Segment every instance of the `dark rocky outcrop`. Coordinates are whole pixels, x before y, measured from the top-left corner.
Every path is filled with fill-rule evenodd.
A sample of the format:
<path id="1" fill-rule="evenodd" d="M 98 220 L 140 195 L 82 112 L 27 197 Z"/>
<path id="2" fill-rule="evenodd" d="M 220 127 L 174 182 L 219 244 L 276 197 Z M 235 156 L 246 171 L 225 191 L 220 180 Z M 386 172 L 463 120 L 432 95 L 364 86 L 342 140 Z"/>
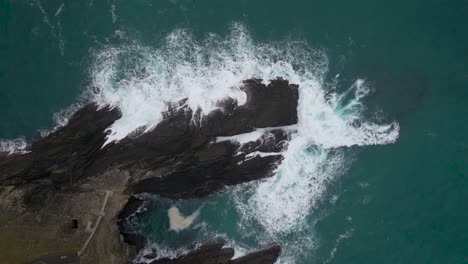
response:
<path id="1" fill-rule="evenodd" d="M 230 262 L 230 264 L 268 264 L 275 263 L 279 256 L 281 252 L 281 247 L 278 245 L 273 245 L 269 247 L 259 251 L 253 252 L 241 257 L 235 259 Z"/>
<path id="2" fill-rule="evenodd" d="M 281 249 L 277 244 L 260 251 L 250 253 L 242 257 L 236 259 L 232 259 L 234 255 L 234 248 L 224 247 L 224 243 L 220 242 L 216 243 L 211 243 L 205 244 L 190 252 L 172 259 L 168 258 L 162 258 L 152 261 L 151 264 L 270 264 L 275 263 L 281 251 Z"/>
<path id="3" fill-rule="evenodd" d="M 120 232 L 125 242 L 135 247 L 136 252 L 138 252 L 144 248 L 146 243 L 145 238 L 138 234 L 126 232 L 125 228 L 126 220 L 127 219 L 135 214 L 137 214 L 144 204 L 144 200 L 139 198 L 135 196 L 130 196 L 130 197 L 125 205 L 118 215 L 118 224 Z"/>
<path id="4" fill-rule="evenodd" d="M 198 125 L 193 122 L 193 111 L 185 106 L 174 108 L 165 113 L 165 118 L 151 131 L 140 135 L 136 132 L 116 143 L 110 143 L 103 147 L 107 134 L 106 129 L 121 116 L 119 110 L 106 107 L 100 109 L 94 104 L 87 105 L 76 112 L 70 119 L 68 124 L 45 137 L 33 142 L 27 154 L 6 156 L 0 160 L 0 184 L 5 185 L 18 185 L 34 182 L 42 186 L 53 186 L 57 188 L 70 188 L 78 181 L 84 181 L 88 177 L 94 177 L 112 169 L 128 171 L 131 175 L 128 185 L 128 193 L 152 192 L 170 198 L 192 198 L 204 196 L 219 190 L 226 186 L 270 176 L 277 163 L 282 159 L 281 155 L 271 155 L 267 156 L 255 155 L 254 151 L 269 152 L 279 152 L 286 146 L 287 135 L 279 129 L 271 131 L 258 140 L 242 147 L 232 141 L 215 142 L 216 137 L 229 136 L 251 132 L 256 128 L 292 125 L 298 121 L 296 112 L 298 95 L 297 85 L 290 85 L 286 80 L 274 80 L 267 86 L 263 85 L 260 80 L 250 80 L 245 82 L 244 89 L 248 96 L 246 105 L 238 106 L 237 102 L 228 99 L 219 103 L 224 107 L 211 113 L 202 119 Z"/>
<path id="5" fill-rule="evenodd" d="M 88 104 L 75 113 L 70 119 L 67 125 L 58 129 L 54 132 L 45 137 L 35 141 L 26 149 L 28 153 L 20 155 L 9 155 L 0 159 L 0 183 L 3 185 L 21 185 L 33 181 L 41 181 L 56 186 L 62 186 L 79 179 L 90 165 L 101 152 L 101 148 L 105 141 L 107 134 L 105 131 L 112 123 L 120 117 L 120 112 L 116 109 L 111 109 L 107 107 L 99 109 L 95 104 Z"/>
<path id="6" fill-rule="evenodd" d="M 142 236 L 138 234 L 128 233 L 123 233 L 124 242 L 125 242 L 135 247 L 136 251 L 137 252 L 138 252 L 144 248 L 146 243 L 145 242 L 145 238 Z"/>
<path id="7" fill-rule="evenodd" d="M 287 82 L 281 79 L 272 80 L 268 86 L 258 84 L 262 80 L 253 79 L 245 81 L 244 91 L 247 93 L 247 103 L 243 106 L 253 112 L 254 120 L 253 126 L 258 128 L 265 127 L 269 127 L 282 126 L 292 124 L 296 124 L 298 120 L 297 112 L 298 94 L 297 85 L 290 85 L 290 89 L 284 89 Z"/>
<path id="8" fill-rule="evenodd" d="M 138 210 L 144 203 L 144 201 L 138 197 L 132 196 L 128 199 L 128 201 L 124 207 L 120 212 L 118 216 L 119 219 L 124 219 L 129 217 L 138 211 Z"/>
<path id="9" fill-rule="evenodd" d="M 202 197 L 220 190 L 225 186 L 269 177 L 282 159 L 281 153 L 287 146 L 288 134 L 279 127 L 297 124 L 298 87 L 281 79 L 273 80 L 267 85 L 262 84 L 261 80 L 253 79 L 245 81 L 243 88 L 247 95 L 247 103 L 239 106 L 235 100 L 228 98 L 217 103 L 220 108 L 199 119 L 192 119 L 200 115 L 199 111 L 188 108 L 183 100 L 174 104 L 167 112 L 163 113 L 164 119 L 151 131 L 143 133 L 144 127 L 138 129 L 122 140 L 104 145 L 108 133 L 106 129 L 122 116 L 117 108 L 106 107 L 100 108 L 94 104 L 85 105 L 70 118 L 68 124 L 33 142 L 27 149 L 28 153 L 7 155 L 0 153 L 0 186 L 27 186 L 24 201 L 26 205 L 39 207 L 46 202 L 44 193 L 60 190 L 75 190 L 95 179 L 104 179 L 104 175 L 112 174 L 113 180 L 117 177 L 124 178 L 126 194 L 154 193 L 166 198 L 183 199 Z M 279 253 L 279 248 L 273 248 L 237 260 L 232 260 L 232 249 L 209 245 L 190 253 L 173 263 L 273 263 L 275 258 L 273 252 Z M 217 140 L 218 137 L 228 137 L 250 132 L 263 127 L 264 134 L 258 140 L 241 145 L 232 140 Z M 141 199 L 131 198 L 120 214 L 118 219 L 124 219 L 135 212 L 141 205 Z M 141 248 L 144 242 L 143 238 L 133 234 L 124 234 L 124 240 Z M 200 260 L 214 255 L 217 262 L 204 262 Z M 187 262 L 195 259 L 199 262 Z"/>

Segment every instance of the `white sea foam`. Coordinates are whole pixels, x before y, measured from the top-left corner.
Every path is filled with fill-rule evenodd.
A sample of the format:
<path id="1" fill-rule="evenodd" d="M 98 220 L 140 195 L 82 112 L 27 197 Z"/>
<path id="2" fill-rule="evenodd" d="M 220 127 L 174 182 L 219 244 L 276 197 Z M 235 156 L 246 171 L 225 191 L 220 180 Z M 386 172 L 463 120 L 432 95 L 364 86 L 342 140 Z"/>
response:
<path id="1" fill-rule="evenodd" d="M 247 199 L 237 199 L 237 205 L 242 213 L 245 222 L 255 220 L 264 226 L 266 231 L 270 232 L 273 236 L 291 232 L 301 226 L 304 220 L 309 214 L 326 190 L 327 184 L 346 169 L 347 160 L 343 147 L 394 143 L 397 138 L 399 131 L 398 123 L 394 123 L 381 125 L 362 120 L 361 113 L 365 108 L 359 100 L 365 96 L 367 89 L 363 88 L 364 83 L 359 81 L 351 88 L 357 95 L 352 99 L 344 102 L 345 94 L 330 94 L 326 97 L 322 83 L 313 80 L 299 79 L 303 76 L 297 76 L 300 92 L 300 100 L 298 109 L 299 121 L 297 133 L 293 133 L 288 149 L 284 154 L 284 159 L 274 176 L 259 184 Z"/>
<path id="2" fill-rule="evenodd" d="M 8 154 L 19 153 L 26 153 L 27 141 L 23 138 L 15 138 L 17 139 L 9 140 L 1 140 L 0 138 L 0 152 L 7 152 Z"/>
<path id="3" fill-rule="evenodd" d="M 247 133 L 240 134 L 232 136 L 218 137 L 216 138 L 216 142 L 222 142 L 227 141 L 236 142 L 242 145 L 243 144 L 250 142 L 255 141 L 261 138 L 261 136 L 265 133 L 261 130 L 258 129 L 251 132 Z"/>
<path id="4" fill-rule="evenodd" d="M 242 224 L 248 227 L 253 222 L 261 224 L 271 237 L 279 237 L 298 229 L 323 195 L 328 184 L 346 169 L 348 161 L 345 149 L 354 146 L 389 144 L 397 140 L 400 126 L 396 122 L 384 124 L 364 119 L 363 114 L 366 109 L 361 100 L 372 90 L 370 86 L 364 79 L 358 79 L 343 93 L 339 93 L 325 81 L 328 70 L 328 60 L 323 51 L 310 48 L 306 43 L 289 39 L 275 43 L 255 43 L 244 27 L 236 23 L 226 38 L 211 34 L 199 42 L 185 30 L 175 30 L 162 41 L 159 48 L 147 47 L 134 43 L 118 46 L 109 46 L 94 55 L 96 59 L 92 69 L 92 100 L 101 105 L 109 104 L 120 108 L 123 116 L 109 128 L 111 132 L 107 142 L 122 139 L 135 129 L 143 126 L 150 131 L 162 118 L 162 112 L 172 103 L 188 97 L 186 104 L 193 109 L 200 109 L 202 116 L 217 108 L 217 102 L 227 97 L 235 98 L 239 104 L 245 103 L 246 95 L 241 91 L 242 81 L 251 78 L 261 78 L 265 83 L 277 77 L 282 77 L 299 86 L 298 125 L 288 131 L 291 135 L 289 146 L 284 155 L 284 159 L 274 176 L 262 182 L 250 183 L 251 190 L 232 191 L 232 195 L 242 219 Z M 260 138 L 265 131 L 257 130 L 251 133 L 227 138 L 218 138 L 218 141 L 231 140 L 242 144 Z"/>
<path id="5" fill-rule="evenodd" d="M 179 232 L 191 226 L 195 220 L 196 220 L 200 213 L 200 208 L 193 212 L 191 215 L 187 216 L 182 215 L 180 211 L 177 207 L 173 206 L 172 207 L 168 209 L 168 216 L 170 225 L 169 229 L 174 231 Z"/>
<path id="6" fill-rule="evenodd" d="M 261 78 L 265 81 L 281 76 L 297 83 L 291 74 L 296 63 L 299 68 L 311 67 L 319 71 L 326 62 L 326 58 L 322 52 L 309 49 L 303 42 L 293 42 L 266 44 L 255 44 L 242 26 L 234 25 L 231 34 L 224 39 L 212 34 L 198 42 L 186 31 L 176 30 L 166 37 L 159 48 L 146 47 L 135 43 L 119 46 L 110 46 L 95 54 L 95 62 L 92 68 L 92 84 L 91 91 L 94 101 L 102 105 L 108 104 L 120 107 L 123 116 L 110 127 L 111 133 L 107 142 L 121 139 L 138 127 L 146 126 L 148 130 L 152 128 L 161 120 L 163 111 L 168 108 L 168 103 L 188 98 L 187 104 L 193 109 L 200 109 L 203 115 L 218 108 L 216 103 L 227 96 L 236 99 L 240 105 L 246 102 L 246 94 L 240 89 L 242 81 L 254 77 Z"/>
<path id="7" fill-rule="evenodd" d="M 242 145 L 246 143 L 255 141 L 260 139 L 267 132 L 280 129 L 290 132 L 297 130 L 297 126 L 295 125 L 289 125 L 287 126 L 270 127 L 262 128 L 256 128 L 254 131 L 231 136 L 221 136 L 216 138 L 214 142 L 218 142 L 230 141 Z"/>
<path id="8" fill-rule="evenodd" d="M 254 192 L 248 200 L 241 200 L 237 203 L 243 213 L 252 212 L 256 213 L 245 215 L 246 219 L 253 217 L 266 228 L 266 231 L 275 234 L 280 234 L 285 232 L 289 232 L 301 224 L 303 219 L 309 214 L 311 209 L 325 190 L 326 183 L 332 179 L 336 174 L 342 170 L 343 162 L 343 158 L 341 153 L 334 153 L 315 147 L 310 148 L 310 142 L 303 137 L 295 136 L 291 141 L 287 150 L 284 154 L 284 159 L 275 176 L 263 182 L 256 187 Z"/>

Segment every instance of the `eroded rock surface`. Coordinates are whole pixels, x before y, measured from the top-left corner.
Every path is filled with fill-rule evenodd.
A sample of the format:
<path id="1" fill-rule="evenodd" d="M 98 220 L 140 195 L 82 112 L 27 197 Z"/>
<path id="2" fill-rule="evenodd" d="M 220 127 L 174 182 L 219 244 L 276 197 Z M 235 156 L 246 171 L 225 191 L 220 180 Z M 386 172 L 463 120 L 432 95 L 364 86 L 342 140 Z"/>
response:
<path id="1" fill-rule="evenodd" d="M 151 192 L 170 198 L 189 198 L 200 197 L 214 192 L 225 186 L 270 176 L 272 170 L 282 157 L 271 153 L 279 153 L 287 145 L 287 134 L 279 129 L 272 129 L 257 140 L 241 147 L 238 143 L 228 140 L 216 143 L 216 138 L 248 133 L 260 128 L 292 125 L 297 122 L 297 105 L 298 93 L 297 86 L 291 85 L 286 80 L 274 80 L 267 87 L 258 80 L 248 80 L 244 88 L 248 96 L 246 105 L 238 106 L 236 102 L 228 99 L 220 103 L 223 107 L 209 114 L 197 124 L 193 119 L 193 111 L 185 106 L 175 107 L 164 114 L 165 118 L 152 131 L 138 135 L 138 131 L 116 143 L 113 142 L 103 147 L 108 132 L 105 130 L 121 116 L 119 110 L 106 107 L 99 109 L 95 104 L 90 104 L 77 111 L 70 119 L 68 124 L 45 137 L 33 142 L 26 154 L 5 156 L 0 161 L 0 181 L 2 185 L 23 185 L 30 182 L 40 183 L 41 186 L 53 186 L 57 188 L 71 187 L 76 183 L 85 181 L 87 177 L 95 177 L 112 169 L 128 171 L 132 176 L 127 187 L 129 193 Z M 264 156 L 260 153 L 270 153 Z"/>
<path id="2" fill-rule="evenodd" d="M 253 79 L 245 82 L 243 88 L 247 95 L 247 103 L 239 106 L 236 101 L 229 98 L 219 102 L 219 109 L 199 119 L 199 111 L 188 109 L 183 100 L 174 104 L 164 115 L 164 119 L 151 131 L 142 134 L 143 128 L 138 129 L 122 140 L 104 145 L 108 134 L 107 128 L 121 116 L 119 109 L 88 104 L 76 112 L 69 120 L 68 124 L 33 142 L 27 149 L 28 153 L 7 155 L 0 152 L 0 186 L 7 186 L 11 197 L 17 190 L 21 192 L 22 201 L 18 200 L 2 207 L 14 208 L 18 206 L 44 213 L 42 209 L 48 202 L 52 194 L 63 192 L 72 194 L 86 188 L 112 191 L 128 195 L 147 192 L 174 199 L 184 199 L 202 197 L 220 190 L 225 186 L 269 177 L 283 158 L 281 153 L 287 146 L 289 139 L 282 127 L 297 124 L 298 87 L 281 79 L 273 80 L 267 85 L 262 84 L 261 80 Z M 255 255 L 245 259 L 231 260 L 230 250 L 211 245 L 182 257 L 180 261 L 170 263 L 271 263 L 275 262 L 254 262 L 263 257 Z M 139 207 L 138 200 L 131 200 L 117 218 L 125 219 Z M 229 262 L 183 262 L 183 259 L 201 259 L 209 256 L 214 251 L 218 257 Z M 127 233 L 125 240 L 142 247 L 142 238 Z M 244 144 L 239 143 L 244 137 L 253 135 L 247 133 L 257 133 L 258 137 Z"/>
<path id="3" fill-rule="evenodd" d="M 22 185 L 29 182 L 42 180 L 45 185 L 50 184 L 50 185 L 59 186 L 68 184 L 79 179 L 87 168 L 101 152 L 101 147 L 105 141 L 107 134 L 105 131 L 112 123 L 120 117 L 120 112 L 116 109 L 111 109 L 107 107 L 100 109 L 94 104 L 90 104 L 85 106 L 75 113 L 67 125 L 48 135 L 33 142 L 27 149 L 28 153 L 20 155 L 15 154 L 6 156 L 0 159 L 0 181 L 2 185 Z"/>
<path id="4" fill-rule="evenodd" d="M 149 263 L 154 264 L 270 264 L 275 263 L 281 251 L 280 246 L 276 245 L 271 246 L 263 250 L 250 253 L 240 258 L 232 259 L 234 256 L 234 249 L 229 247 L 225 247 L 223 242 L 216 243 L 211 243 L 205 244 L 190 252 L 173 259 L 167 258 L 160 258 Z"/>

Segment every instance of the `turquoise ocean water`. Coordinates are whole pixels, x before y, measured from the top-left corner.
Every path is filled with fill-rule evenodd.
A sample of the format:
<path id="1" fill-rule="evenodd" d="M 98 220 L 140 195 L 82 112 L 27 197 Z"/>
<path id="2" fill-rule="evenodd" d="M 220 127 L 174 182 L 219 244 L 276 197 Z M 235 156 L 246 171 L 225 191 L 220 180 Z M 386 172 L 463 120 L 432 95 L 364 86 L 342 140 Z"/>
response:
<path id="1" fill-rule="evenodd" d="M 187 96 L 196 104 L 209 112 L 213 100 L 226 94 L 240 96 L 228 88 L 237 84 L 242 78 L 283 76 L 302 86 L 301 123 L 289 152 L 287 161 L 274 178 L 263 182 L 242 185 L 200 200 L 174 201 L 149 196 L 148 209 L 130 228 L 145 235 L 161 254 L 174 255 L 174 249 L 221 237 L 241 252 L 258 248 L 273 241 L 283 244 L 281 263 L 468 263 L 468 126 L 468 2 L 463 0 L 441 1 L 432 0 L 420 1 L 304 1 L 144 0 L 120 1 L 0 0 L 0 135 L 2 148 L 10 148 L 13 139 L 39 137 L 39 130 L 51 128 L 66 117 L 66 109 L 83 99 L 123 106 L 125 118 L 113 128 L 117 137 L 142 124 L 159 120 L 144 114 L 159 110 L 163 102 Z M 169 230 L 168 208 L 178 207 L 184 216 L 199 210 L 199 215 L 190 227 L 179 232 Z"/>

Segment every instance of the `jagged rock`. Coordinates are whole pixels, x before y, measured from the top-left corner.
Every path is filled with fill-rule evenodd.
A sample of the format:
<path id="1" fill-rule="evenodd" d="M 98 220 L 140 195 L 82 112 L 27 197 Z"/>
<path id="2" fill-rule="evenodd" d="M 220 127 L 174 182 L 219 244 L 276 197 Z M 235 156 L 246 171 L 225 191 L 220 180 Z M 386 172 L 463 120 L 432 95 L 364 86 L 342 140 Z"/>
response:
<path id="1" fill-rule="evenodd" d="M 222 264 L 227 263 L 231 260 L 234 255 L 234 250 L 231 248 L 223 248 L 224 244 L 220 242 L 218 243 L 213 243 L 205 244 L 194 250 L 186 254 L 180 256 L 174 259 L 168 258 L 163 258 L 152 261 L 151 264 Z"/>
<path id="2" fill-rule="evenodd" d="M 131 245 L 135 246 L 135 248 L 137 252 L 139 251 L 145 247 L 145 240 L 143 236 L 137 234 L 131 233 L 123 233 L 122 235 L 124 239 L 125 242 Z"/>
<path id="3" fill-rule="evenodd" d="M 270 176 L 272 171 L 281 159 L 280 155 L 263 157 L 255 156 L 245 162 L 246 157 L 255 151 L 270 152 L 277 152 L 281 151 L 287 138 L 278 131 L 271 133 L 267 143 L 260 141 L 251 143 L 238 154 L 239 145 L 229 141 L 217 143 L 212 143 L 217 136 L 229 136 L 249 132 L 259 127 L 270 127 L 290 125 L 297 122 L 297 86 L 291 85 L 286 80 L 274 80 L 267 87 L 258 80 L 250 80 L 245 82 L 244 90 L 248 95 L 246 104 L 238 107 L 236 102 L 228 99 L 220 103 L 225 108 L 212 112 L 198 124 L 194 124 L 192 118 L 193 112 L 185 106 L 165 113 L 166 118 L 150 132 L 137 136 L 137 132 L 116 143 L 111 143 L 103 147 L 107 134 L 106 129 L 121 116 L 119 110 L 106 107 L 100 109 L 94 104 L 86 105 L 72 116 L 67 125 L 41 139 L 34 141 L 28 149 L 29 153 L 21 155 L 10 155 L 0 159 L 0 182 L 4 185 L 20 185 L 33 181 L 59 188 L 69 187 L 83 178 L 96 176 L 115 168 L 129 171 L 132 175 L 128 187 L 129 193 L 153 192 L 169 198 L 187 198 L 200 197 L 219 190 L 225 186 Z"/>
<path id="4" fill-rule="evenodd" d="M 279 256 L 281 252 L 281 247 L 278 245 L 274 245 L 264 249 L 256 252 L 250 253 L 244 256 L 235 259 L 230 262 L 230 264 L 268 264 L 275 263 Z"/>
<path id="5" fill-rule="evenodd" d="M 240 105 L 230 97 L 218 102 L 219 109 L 194 122 L 193 117 L 199 116 L 199 111 L 190 109 L 185 104 L 185 99 L 175 103 L 174 107 L 163 113 L 164 119 L 151 131 L 144 133 L 145 127 L 138 128 L 122 140 L 105 145 L 108 127 L 122 116 L 119 110 L 108 106 L 100 108 L 92 103 L 84 106 L 71 117 L 67 125 L 60 128 L 46 136 L 35 141 L 27 148 L 28 153 L 7 155 L 0 152 L 0 186 L 26 186 L 23 197 L 25 205 L 31 207 L 39 207 L 46 202 L 47 193 L 53 193 L 59 190 L 75 190 L 81 186 L 92 184 L 97 181 L 109 182 L 111 178 L 119 182 L 124 182 L 127 194 L 137 194 L 147 192 L 174 199 L 184 199 L 202 197 L 220 190 L 225 186 L 269 177 L 283 158 L 281 152 L 287 147 L 288 135 L 279 127 L 297 124 L 298 86 L 281 79 L 273 80 L 267 85 L 262 84 L 261 80 L 254 79 L 245 81 L 243 88 L 247 95 L 247 103 Z M 213 245 L 203 247 L 180 258 L 179 263 L 269 263 L 279 255 L 279 248 L 271 248 L 259 255 L 251 254 L 246 258 L 231 261 L 233 250 Z M 241 145 L 232 140 L 216 141 L 217 137 L 227 137 L 251 132 L 263 127 L 265 134 L 258 140 Z M 120 214 L 118 219 L 124 219 L 141 207 L 141 200 L 132 197 Z M 121 229 L 125 241 L 142 248 L 145 240 L 136 234 L 127 234 Z M 213 261 L 224 260 L 229 262 L 186 262 L 190 260 L 200 260 L 205 257 Z"/>
<path id="6" fill-rule="evenodd" d="M 132 177 L 129 187 L 129 193 L 151 192 L 170 198 L 192 198 L 201 197 L 222 189 L 225 185 L 232 185 L 271 176 L 276 166 L 282 159 L 282 155 L 260 156 L 247 157 L 255 151 L 268 152 L 279 152 L 283 150 L 288 139 L 286 133 L 279 130 L 268 133 L 268 137 L 251 143 L 239 152 L 239 145 L 229 141 L 217 143 L 212 143 L 217 136 L 230 136 L 250 132 L 259 127 L 270 127 L 291 125 L 297 123 L 297 107 L 298 93 L 297 86 L 291 85 L 286 80 L 274 80 L 267 87 L 258 80 L 245 81 L 244 91 L 248 94 L 246 105 L 238 106 L 234 100 L 227 100 L 220 103 L 224 108 L 213 112 L 202 119 L 201 124 L 194 124 L 192 119 L 193 113 L 190 109 L 182 107 L 177 110 L 166 113 L 166 117 L 155 129 L 136 138 L 126 138 L 108 148 L 105 153 L 90 167 L 93 175 L 107 167 L 120 166 L 120 168 L 132 171 L 144 171 L 144 177 Z"/>
<path id="7" fill-rule="evenodd" d="M 244 107 L 253 111 L 254 120 L 254 126 L 258 128 L 267 127 L 272 127 L 296 124 L 298 119 L 297 115 L 298 89 L 298 85 L 290 85 L 287 81 L 280 79 L 272 80 L 268 86 L 262 85 L 259 79 L 246 80 L 243 90 L 247 93 L 247 101 Z M 285 85 L 289 85 L 289 89 L 284 89 Z"/>
<path id="8" fill-rule="evenodd" d="M 70 119 L 67 126 L 62 127 L 45 137 L 35 141 L 26 149 L 29 153 L 19 155 L 15 154 L 3 157 L 0 161 L 0 183 L 3 185 L 21 185 L 36 180 L 42 180 L 47 179 L 47 183 L 56 186 L 72 183 L 81 177 L 87 168 L 101 152 L 101 148 L 106 138 L 107 134 L 105 131 L 114 121 L 121 117 L 119 110 L 106 107 L 99 109 L 95 104 L 88 104 L 75 113 Z"/>
<path id="9" fill-rule="evenodd" d="M 196 249 L 191 251 L 188 253 L 172 259 L 168 258 L 163 258 L 152 261 L 151 264 L 271 264 L 275 263 L 281 251 L 280 245 L 273 245 L 266 249 L 251 253 L 239 258 L 233 260 L 234 253 L 234 249 L 228 247 L 224 247 L 224 243 L 220 242 L 216 243 L 211 243 L 205 244 Z"/>
<path id="10" fill-rule="evenodd" d="M 118 216 L 119 219 L 123 219 L 127 218 L 137 212 L 139 208 L 143 205 L 144 201 L 141 199 L 137 197 L 133 196 L 131 196 L 124 207 L 120 212 Z"/>

